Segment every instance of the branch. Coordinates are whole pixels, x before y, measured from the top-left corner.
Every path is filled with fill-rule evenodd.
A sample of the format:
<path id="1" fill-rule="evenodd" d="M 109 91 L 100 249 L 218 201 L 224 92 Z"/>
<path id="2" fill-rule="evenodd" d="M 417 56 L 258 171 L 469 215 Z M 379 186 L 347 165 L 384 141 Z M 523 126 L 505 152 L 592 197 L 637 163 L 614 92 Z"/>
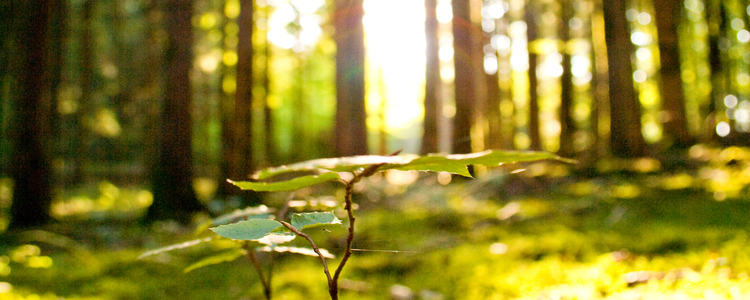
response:
<path id="1" fill-rule="evenodd" d="M 264 292 L 266 299 L 271 299 L 270 273 L 268 278 L 266 278 L 261 265 L 256 256 L 255 250 L 250 247 L 248 242 L 246 241 L 241 245 L 245 251 L 245 256 L 250 259 L 259 276 L 264 289 Z"/>
<path id="2" fill-rule="evenodd" d="M 285 227 L 290 230 L 294 233 L 306 239 L 311 245 L 314 251 L 320 258 L 323 265 L 326 276 L 330 286 L 332 280 L 327 264 L 325 260 L 325 256 L 321 253 L 319 249 L 312 239 L 307 234 L 303 233 L 299 230 L 288 223 L 284 221 L 277 221 Z"/>

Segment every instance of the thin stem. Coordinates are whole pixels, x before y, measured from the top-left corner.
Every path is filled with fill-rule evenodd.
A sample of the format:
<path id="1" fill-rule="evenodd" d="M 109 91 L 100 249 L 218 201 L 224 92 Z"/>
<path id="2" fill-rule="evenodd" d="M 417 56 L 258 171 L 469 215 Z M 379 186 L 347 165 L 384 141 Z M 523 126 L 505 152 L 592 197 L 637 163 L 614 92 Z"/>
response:
<path id="1" fill-rule="evenodd" d="M 328 280 L 330 286 L 332 280 L 327 264 L 325 260 L 325 256 L 321 253 L 319 249 L 312 239 L 311 237 L 294 227 L 290 224 L 284 221 L 277 221 L 285 227 L 293 232 L 298 235 L 306 239 L 311 245 L 314 251 L 319 257 L 324 267 L 324 271 Z"/>
<path id="2" fill-rule="evenodd" d="M 329 293 L 331 296 L 332 300 L 338 300 L 338 279 L 345 265 L 352 253 L 352 246 L 354 238 L 354 230 L 355 218 L 353 214 L 353 201 L 352 203 L 353 188 L 354 184 L 358 182 L 362 179 L 370 176 L 377 172 L 380 167 L 385 164 L 376 164 L 368 167 L 358 173 L 354 173 L 354 177 L 349 181 L 345 183 L 346 187 L 345 204 L 344 208 L 347 212 L 349 221 L 348 233 L 346 241 L 346 246 L 344 254 L 334 274 L 333 279 L 329 281 Z M 394 156 L 399 154 L 402 150 L 398 150 L 388 156 Z"/>
<path id="3" fill-rule="evenodd" d="M 333 280 L 329 285 L 329 292 L 334 300 L 338 298 L 338 279 L 345 265 L 352 253 L 352 245 L 354 237 L 354 228 L 355 218 L 353 214 L 352 201 L 353 185 L 363 177 L 359 175 L 364 174 L 364 170 L 362 173 L 358 174 L 350 181 L 346 183 L 345 210 L 347 211 L 349 220 L 348 235 L 346 241 L 346 246 L 344 254 L 334 274 Z"/>
<path id="4" fill-rule="evenodd" d="M 271 298 L 271 292 L 272 292 L 270 284 L 270 277 L 267 279 L 260 263 L 257 258 L 255 250 L 250 247 L 248 242 L 243 243 L 243 247 L 245 250 L 245 256 L 249 258 L 257 272 L 260 278 L 264 291 L 265 299 L 270 300 Z"/>

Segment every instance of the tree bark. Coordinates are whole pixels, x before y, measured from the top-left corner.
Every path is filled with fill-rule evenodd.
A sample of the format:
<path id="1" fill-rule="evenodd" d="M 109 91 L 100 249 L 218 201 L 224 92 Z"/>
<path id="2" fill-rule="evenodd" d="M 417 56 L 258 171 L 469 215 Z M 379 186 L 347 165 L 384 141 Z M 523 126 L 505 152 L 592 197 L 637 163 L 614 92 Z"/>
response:
<path id="1" fill-rule="evenodd" d="M 474 121 L 474 113 L 476 101 L 476 82 L 474 50 L 475 45 L 474 36 L 477 30 L 471 21 L 471 0 L 452 0 L 453 19 L 452 22 L 455 77 L 454 82 L 455 88 L 455 100 L 456 112 L 454 118 L 453 145 L 453 153 L 472 153 L 471 129 Z"/>
<path id="2" fill-rule="evenodd" d="M 368 153 L 365 102 L 365 84 L 364 69 L 365 65 L 364 28 L 362 21 L 364 15 L 363 0 L 334 0 L 335 10 L 333 17 L 335 32 L 334 38 L 336 43 L 336 100 L 337 104 L 335 134 L 335 143 L 338 156 L 363 155 Z"/>
<path id="3" fill-rule="evenodd" d="M 570 27 L 568 23 L 572 16 L 573 10 L 571 1 L 567 0 L 561 0 L 562 20 L 561 20 L 559 36 L 563 46 L 562 51 L 562 62 L 563 72 L 560 79 L 561 89 L 559 114 L 559 118 L 561 129 L 559 139 L 559 146 L 558 155 L 565 157 L 571 157 L 574 155 L 573 136 L 575 129 L 574 121 L 572 117 L 573 96 L 573 81 L 571 57 L 571 53 L 567 48 L 567 44 L 570 38 Z"/>
<path id="4" fill-rule="evenodd" d="M 529 47 L 528 79 L 529 83 L 529 112 L 528 125 L 527 125 L 530 142 L 529 149 L 538 151 L 542 149 L 540 134 L 538 95 L 537 59 L 537 55 L 535 51 Z M 527 41 L 530 46 L 537 38 L 537 28 L 536 11 L 531 7 L 532 3 L 527 3 L 525 14 L 525 21 L 527 25 Z"/>
<path id="5" fill-rule="evenodd" d="M 192 68 L 192 46 L 193 36 L 191 19 L 193 10 L 192 1 L 188 0 L 171 0 L 166 2 L 165 19 L 168 45 L 165 60 L 165 102 L 162 109 L 162 117 L 160 127 L 160 138 L 158 160 L 153 175 L 153 203 L 149 208 L 145 217 L 146 224 L 158 220 L 172 219 L 184 223 L 189 223 L 194 212 L 204 210 L 202 204 L 198 201 L 192 186 L 192 117 L 191 113 L 192 91 L 192 86 L 189 75 Z"/>
<path id="6" fill-rule="evenodd" d="M 438 38 L 439 40 L 438 31 L 439 25 L 436 12 L 437 0 L 425 0 L 425 27 L 426 49 L 426 61 L 424 111 L 424 119 L 421 149 L 422 154 L 434 153 L 438 152 L 438 116 L 442 102 L 440 95 L 442 82 L 440 75 L 440 61 L 438 55 L 439 47 Z"/>
<path id="7" fill-rule="evenodd" d="M 81 94 L 78 107 L 75 118 L 76 126 L 75 140 L 74 144 L 79 146 L 74 151 L 75 155 L 72 182 L 74 184 L 83 184 L 87 179 L 87 173 L 89 158 L 89 150 L 90 140 L 88 123 L 90 108 L 92 101 L 92 93 L 94 88 L 93 79 L 94 68 L 92 27 L 93 13 L 95 7 L 96 1 L 92 0 L 85 0 L 83 4 L 81 25 L 82 27 L 80 56 L 80 80 L 79 85 L 81 90 Z"/>
<path id="8" fill-rule="evenodd" d="M 31 4 L 15 2 L 11 5 L 12 14 L 6 15 L 15 18 L 22 18 L 18 44 L 21 62 L 18 66 L 23 68 L 14 72 L 18 79 L 18 91 L 15 106 L 15 125 L 11 133 L 14 144 L 12 169 L 11 173 L 14 180 L 13 197 L 10 228 L 22 229 L 42 225 L 51 221 L 49 210 L 52 198 L 52 175 L 46 135 L 49 120 L 46 95 L 48 91 L 47 78 L 47 36 L 50 19 L 50 1 L 41 0 Z"/>
<path id="9" fill-rule="evenodd" d="M 677 148 L 685 148 L 691 145 L 691 138 L 687 126 L 685 102 L 681 74 L 681 65 L 679 49 L 678 29 L 683 1 L 673 0 L 660 1 L 658 5 L 654 5 L 660 56 L 660 81 L 662 105 L 662 111 L 665 116 L 663 127 L 667 138 L 671 140 L 673 146 Z"/>
<path id="10" fill-rule="evenodd" d="M 603 5 L 609 72 L 609 94 L 611 114 L 610 133 L 610 147 L 613 154 L 618 157 L 631 158 L 645 156 L 647 151 L 646 144 L 641 132 L 641 107 L 633 86 L 631 58 L 633 46 L 630 40 L 628 25 L 625 15 L 627 6 L 625 0 L 603 0 Z"/>

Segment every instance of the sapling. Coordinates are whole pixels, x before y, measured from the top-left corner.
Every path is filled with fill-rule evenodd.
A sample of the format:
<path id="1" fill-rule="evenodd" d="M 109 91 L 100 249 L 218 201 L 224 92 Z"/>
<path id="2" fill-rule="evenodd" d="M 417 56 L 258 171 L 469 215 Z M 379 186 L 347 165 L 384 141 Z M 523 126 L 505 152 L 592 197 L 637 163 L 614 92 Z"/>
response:
<path id="1" fill-rule="evenodd" d="M 267 299 L 271 296 L 270 271 L 266 277 L 253 253 L 261 248 L 253 248 L 251 243 L 263 243 L 269 246 L 271 251 L 279 252 L 278 243 L 269 240 L 288 241 L 297 236 L 304 238 L 313 249 L 305 254 L 314 254 L 320 259 L 327 281 L 329 294 L 332 300 L 337 300 L 339 289 L 338 283 L 341 274 L 352 253 L 352 248 L 355 232 L 355 222 L 353 201 L 354 185 L 363 179 L 376 173 L 388 170 L 446 172 L 471 178 L 468 165 L 496 166 L 507 163 L 544 160 L 549 159 L 569 162 L 573 162 L 549 153 L 539 152 L 511 152 L 488 150 L 479 153 L 446 155 L 432 154 L 424 156 L 410 155 L 399 155 L 383 156 L 371 155 L 318 159 L 278 167 L 266 168 L 255 173 L 252 177 L 255 181 L 227 181 L 243 190 L 266 191 L 272 192 L 296 190 L 314 185 L 332 181 L 342 183 L 345 189 L 344 208 L 348 222 L 348 231 L 344 250 L 341 259 L 333 272 L 329 268 L 327 259 L 334 258 L 328 252 L 318 247 L 313 239 L 302 231 L 315 227 L 341 224 L 340 220 L 331 212 L 316 212 L 291 215 L 291 220 L 287 222 L 281 214 L 276 219 L 267 217 L 251 218 L 210 228 L 214 232 L 222 237 L 242 241 L 244 252 L 250 258 L 260 275 Z M 267 181 L 271 177 L 295 172 L 304 174 L 287 180 L 279 181 Z"/>

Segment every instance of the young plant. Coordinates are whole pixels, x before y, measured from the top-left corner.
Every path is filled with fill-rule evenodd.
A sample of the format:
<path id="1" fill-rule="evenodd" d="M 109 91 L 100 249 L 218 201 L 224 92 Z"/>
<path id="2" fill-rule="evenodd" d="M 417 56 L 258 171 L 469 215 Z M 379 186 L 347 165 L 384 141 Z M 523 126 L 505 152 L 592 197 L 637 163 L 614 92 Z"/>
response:
<path id="1" fill-rule="evenodd" d="M 301 231 L 313 227 L 341 223 L 331 212 L 321 212 L 293 215 L 291 223 L 280 219 L 252 219 L 211 228 L 218 235 L 235 240 L 258 241 L 270 237 L 287 235 L 300 236 L 306 239 L 320 259 L 327 279 L 330 297 L 334 300 L 338 299 L 338 281 L 342 271 L 352 253 L 355 220 L 352 199 L 354 185 L 361 180 L 378 172 L 389 170 L 446 172 L 471 178 L 468 167 L 470 165 L 496 166 L 507 163 L 550 159 L 572 162 L 555 155 L 541 152 L 509 152 L 488 150 L 483 152 L 464 154 L 443 155 L 433 154 L 425 156 L 407 155 L 378 156 L 372 155 L 319 159 L 260 170 L 253 175 L 254 180 L 266 180 L 277 175 L 295 172 L 312 172 L 316 174 L 302 175 L 289 180 L 271 182 L 265 181 L 243 182 L 228 181 L 243 190 L 266 191 L 291 191 L 326 182 L 333 181 L 341 182 L 345 187 L 345 199 L 344 208 L 347 214 L 348 224 L 348 232 L 344 253 L 336 269 L 332 274 L 326 261 L 327 257 L 311 238 Z M 270 291 L 270 284 L 266 285 L 268 280 L 261 277 L 265 287 Z"/>

